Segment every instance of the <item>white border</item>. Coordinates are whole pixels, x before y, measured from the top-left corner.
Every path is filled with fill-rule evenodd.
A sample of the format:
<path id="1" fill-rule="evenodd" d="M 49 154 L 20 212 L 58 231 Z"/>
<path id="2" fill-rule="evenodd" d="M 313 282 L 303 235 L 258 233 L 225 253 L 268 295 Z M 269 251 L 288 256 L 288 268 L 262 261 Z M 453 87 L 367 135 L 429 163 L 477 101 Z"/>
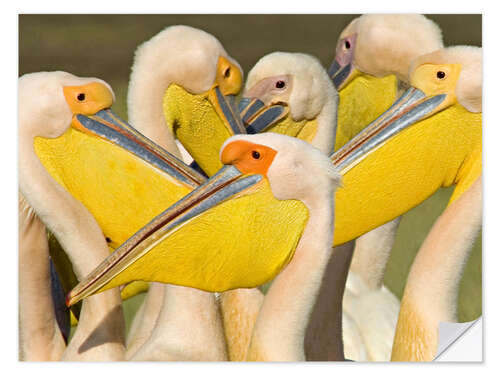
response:
<path id="1" fill-rule="evenodd" d="M 47 373 L 82 374 L 91 371 L 109 371 L 111 366 L 122 374 L 135 374 L 143 369 L 151 374 L 166 371 L 178 374 L 179 370 L 221 374 L 230 373 L 246 374 L 257 372 L 285 371 L 290 372 L 316 371 L 330 374 L 334 371 L 401 373 L 439 372 L 451 370 L 458 374 L 495 366 L 498 359 L 496 333 L 500 332 L 499 322 L 500 316 L 498 299 L 500 254 L 496 237 L 500 221 L 498 216 L 499 204 L 500 148 L 498 144 L 500 133 L 500 122 L 497 116 L 500 83 L 498 77 L 500 19 L 493 2 L 477 1 L 470 2 L 423 0 L 417 2 L 375 1 L 263 1 L 255 0 L 244 2 L 170 1 L 166 2 L 143 0 L 130 3 L 90 0 L 80 2 L 68 1 L 25 1 L 4 1 L 0 13 L 2 29 L 2 55 L 1 64 L 3 76 L 1 93 L 2 113 L 2 146 L 1 217 L 1 223 L 3 244 L 0 274 L 2 283 L 1 334 L 0 356 L 3 373 Z M 485 365 L 448 364 L 443 368 L 436 364 L 408 364 L 386 365 L 349 363 L 343 364 L 319 363 L 297 364 L 281 364 L 277 369 L 275 364 L 263 364 L 245 365 L 238 364 L 126 363 L 92 364 L 34 364 L 17 362 L 17 219 L 17 158 L 16 107 L 18 50 L 17 45 L 17 13 L 365 13 L 370 12 L 384 13 L 401 12 L 438 13 L 483 13 L 483 40 L 485 65 L 484 102 L 485 198 L 485 217 L 483 233 L 483 277 L 485 309 L 484 352 Z"/>

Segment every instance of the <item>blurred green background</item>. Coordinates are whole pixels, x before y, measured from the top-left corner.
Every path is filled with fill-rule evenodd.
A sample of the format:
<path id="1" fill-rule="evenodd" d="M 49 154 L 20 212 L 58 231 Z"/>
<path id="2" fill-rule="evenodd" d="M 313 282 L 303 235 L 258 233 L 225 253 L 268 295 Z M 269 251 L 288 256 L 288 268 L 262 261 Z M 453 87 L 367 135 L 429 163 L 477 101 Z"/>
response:
<path id="1" fill-rule="evenodd" d="M 319 15 L 254 15 L 19 15 L 19 75 L 39 71 L 64 70 L 80 76 L 93 76 L 101 78 L 110 83 L 115 92 L 117 101 L 113 109 L 126 119 L 126 91 L 135 48 L 141 43 L 147 40 L 169 25 L 184 24 L 203 29 L 217 37 L 230 55 L 239 61 L 245 73 L 265 54 L 275 51 L 304 52 L 316 56 L 327 69 L 333 58 L 337 37 L 345 26 L 358 15 L 323 14 Z M 449 188 L 441 190 L 403 217 L 389 262 L 385 279 L 386 284 L 400 299 L 409 269 L 419 247 L 434 222 L 446 205 L 453 189 Z M 475 320 L 482 312 L 481 236 L 479 236 L 466 269 L 460 288 L 459 321 Z M 464 44 L 482 46 L 482 15 L 447 15 L 427 15 L 442 28 L 445 45 Z M 127 326 L 145 295 L 139 295 L 127 301 L 125 305 Z"/>

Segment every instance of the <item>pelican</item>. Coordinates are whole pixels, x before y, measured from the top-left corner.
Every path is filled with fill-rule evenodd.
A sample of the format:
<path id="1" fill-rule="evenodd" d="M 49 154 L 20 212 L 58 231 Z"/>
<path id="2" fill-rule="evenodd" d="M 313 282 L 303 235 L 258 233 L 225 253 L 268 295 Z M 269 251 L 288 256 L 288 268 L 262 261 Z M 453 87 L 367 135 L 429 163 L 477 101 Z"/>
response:
<path id="1" fill-rule="evenodd" d="M 428 93 L 444 89 L 454 89 L 448 103 L 450 107 L 449 120 L 459 123 L 462 131 L 455 135 L 461 142 L 461 148 L 469 151 L 456 174 L 451 176 L 457 185 L 447 208 L 434 225 L 421 247 L 411 268 L 403 295 L 391 359 L 397 361 L 431 361 L 437 353 L 437 335 L 439 321 L 453 322 L 457 321 L 458 285 L 471 249 L 482 223 L 482 171 L 481 158 L 482 152 L 481 137 L 482 85 L 482 49 L 477 47 L 457 46 L 439 50 L 416 59 L 412 64 L 410 74 L 412 82 L 420 87 Z M 443 125 L 435 122 L 435 126 Z"/>
<path id="2" fill-rule="evenodd" d="M 443 47 L 442 34 L 439 26 L 422 15 L 414 14 L 369 14 L 354 19 L 342 32 L 337 43 L 335 58 L 329 70 L 333 81 L 339 91 L 340 101 L 337 133 L 335 149 L 338 149 L 383 111 L 409 86 L 409 77 L 408 73 L 411 61 L 420 55 L 434 51 Z M 362 360 L 389 361 L 399 306 L 399 301 L 382 283 L 386 266 L 394 241 L 400 218 L 397 218 L 370 232 L 357 238 L 344 298 L 344 320 L 353 320 L 353 325 L 358 327 L 361 340 L 355 345 L 346 345 L 346 355 L 351 359 Z M 356 354 L 360 344 L 365 344 L 367 352 L 365 356 Z M 366 307 L 372 313 L 366 314 Z"/>
<path id="3" fill-rule="evenodd" d="M 131 74 L 128 95 L 128 116 L 134 127 L 164 148 L 180 158 L 177 141 L 182 143 L 180 148 L 184 162 L 193 160 L 210 176 L 222 166 L 218 157 L 220 146 L 231 135 L 246 132 L 234 106 L 234 95 L 238 94 L 242 85 L 242 71 L 240 66 L 224 49 L 220 42 L 213 36 L 201 30 L 180 25 L 168 27 L 137 48 Z M 153 284 L 133 323 L 127 342 L 127 358 L 137 360 L 165 360 L 172 359 L 223 360 L 227 358 L 219 311 L 214 295 L 190 288 L 171 285 Z"/>
<path id="4" fill-rule="evenodd" d="M 408 73 L 411 61 L 421 55 L 443 48 L 441 31 L 435 23 L 422 15 L 414 14 L 370 14 L 356 18 L 343 30 L 337 43 L 336 56 L 329 70 L 330 75 L 339 92 L 340 99 L 338 125 L 335 150 L 337 150 L 382 112 L 400 95 L 409 84 Z M 380 233 L 374 232 L 358 239 L 353 260 L 352 268 L 372 291 L 381 287 L 386 262 L 393 244 L 394 237 L 398 222 L 393 222 L 380 229 Z"/>
<path id="5" fill-rule="evenodd" d="M 308 219 L 290 262 L 275 279 L 263 301 L 255 323 L 246 359 L 256 361 L 296 361 L 305 359 L 304 338 L 314 302 L 321 284 L 321 279 L 332 254 L 333 219 L 334 221 L 333 195 L 341 180 L 340 174 L 335 169 L 326 155 L 302 141 L 276 134 L 262 134 L 250 136 L 236 136 L 227 141 L 221 151 L 221 158 L 224 163 L 242 166 L 248 163 L 256 167 L 254 171 L 260 173 L 264 172 L 253 161 L 254 155 L 248 150 L 255 145 L 257 149 L 268 147 L 277 154 L 270 161 L 265 175 L 269 179 L 272 193 L 279 199 L 295 199 L 301 201 L 308 209 Z M 292 164 L 293 172 L 289 172 Z M 249 168 L 247 173 L 253 169 Z"/>
<path id="6" fill-rule="evenodd" d="M 69 256 L 77 277 L 81 278 L 106 256 L 98 252 L 104 247 L 109 252 L 108 245 L 112 248 L 115 240 L 121 242 L 120 236 L 128 236 L 158 213 L 154 207 L 143 207 L 144 202 L 165 207 L 180 198 L 202 182 L 205 178 L 159 147 L 107 110 L 114 100 L 113 92 L 105 82 L 93 78 L 83 79 L 64 72 L 41 72 L 25 75 L 19 79 L 19 131 L 20 191 L 37 216 L 56 236 Z M 102 297 L 88 303 L 82 314 L 87 317 L 77 330 L 63 357 L 76 359 L 121 358 L 123 345 L 118 334 L 123 321 L 120 297 L 115 298 L 115 291 L 110 291 L 107 299 Z M 95 348 L 87 338 L 109 340 L 106 345 Z M 100 322 L 107 313 L 110 321 Z M 101 190 L 94 189 L 96 182 Z"/>
<path id="7" fill-rule="evenodd" d="M 37 257 L 32 259 L 24 255 L 25 249 L 31 245 L 24 244 L 20 247 L 21 253 L 20 261 L 21 275 L 38 268 L 37 264 L 45 264 L 45 277 L 41 279 L 40 292 L 50 284 L 47 279 L 48 263 L 48 247 L 42 222 L 55 233 L 66 247 L 77 273 L 81 277 L 109 254 L 106 242 L 96 222 L 86 209 L 55 181 L 51 177 L 43 167 L 36 153 L 34 144 L 38 137 L 55 138 L 67 131 L 70 126 L 78 126 L 77 120 L 73 122 L 73 114 L 78 113 L 92 114 L 110 106 L 113 100 L 113 93 L 105 82 L 92 78 L 88 79 L 80 78 L 61 72 L 48 73 L 44 72 L 25 75 L 19 79 L 19 180 L 23 210 L 28 210 L 25 217 L 32 220 L 32 225 L 39 240 L 45 240 L 30 246 L 38 249 Z M 106 294 L 85 302 L 82 311 L 83 319 L 68 347 L 62 352 L 63 345 L 56 343 L 57 349 L 53 354 L 66 359 L 94 359 L 107 360 L 122 359 L 124 351 L 123 334 L 124 325 L 120 296 L 117 290 L 110 290 Z M 21 348 L 32 343 L 37 346 L 42 336 L 51 332 L 56 340 L 59 333 L 52 326 L 55 318 L 48 316 L 49 327 L 41 327 L 40 337 L 23 337 L 23 327 L 21 327 Z M 25 294 L 37 295 L 37 289 L 28 284 L 21 295 L 20 303 L 26 303 Z M 52 303 L 41 303 L 42 314 L 53 309 Z M 22 225 L 20 234 L 28 235 L 29 220 Z M 22 319 L 23 312 L 32 307 L 25 304 L 21 308 L 21 324 L 26 323 L 26 319 Z M 47 291 L 36 299 L 42 300 Z M 50 351 L 51 346 L 40 349 Z M 27 277 L 21 277 L 21 281 L 26 281 Z M 86 342 L 86 349 L 80 347 Z M 91 334 L 96 336 L 92 341 Z M 80 257 L 75 251 L 80 251 Z"/>

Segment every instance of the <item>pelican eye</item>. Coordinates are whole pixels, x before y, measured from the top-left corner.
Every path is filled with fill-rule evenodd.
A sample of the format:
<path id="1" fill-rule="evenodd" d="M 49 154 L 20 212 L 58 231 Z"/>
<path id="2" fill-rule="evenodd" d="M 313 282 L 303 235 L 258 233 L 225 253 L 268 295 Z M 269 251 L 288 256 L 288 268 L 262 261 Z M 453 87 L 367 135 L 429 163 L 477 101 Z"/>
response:
<path id="1" fill-rule="evenodd" d="M 253 158 L 258 160 L 259 158 L 260 160 L 260 156 L 261 156 L 259 152 L 257 151 L 252 151 L 252 156 Z"/>
<path id="2" fill-rule="evenodd" d="M 282 80 L 280 80 L 276 82 L 275 87 L 279 89 L 281 89 L 285 87 L 285 82 Z"/>
<path id="3" fill-rule="evenodd" d="M 346 49 L 350 49 L 351 45 L 349 41 L 347 39 L 344 44 L 344 45 Z"/>
<path id="4" fill-rule="evenodd" d="M 80 101 L 80 102 L 85 100 L 85 94 L 83 93 L 79 93 L 77 96 L 77 100 Z"/>
<path id="5" fill-rule="evenodd" d="M 446 76 L 445 72 L 441 71 L 438 71 L 436 75 L 438 79 L 444 79 Z"/>
<path id="6" fill-rule="evenodd" d="M 108 237 L 105 238 L 107 243 L 111 243 L 113 241 Z"/>
<path id="7" fill-rule="evenodd" d="M 224 72 L 224 77 L 228 78 L 229 77 L 231 72 L 231 68 L 229 66 Z"/>

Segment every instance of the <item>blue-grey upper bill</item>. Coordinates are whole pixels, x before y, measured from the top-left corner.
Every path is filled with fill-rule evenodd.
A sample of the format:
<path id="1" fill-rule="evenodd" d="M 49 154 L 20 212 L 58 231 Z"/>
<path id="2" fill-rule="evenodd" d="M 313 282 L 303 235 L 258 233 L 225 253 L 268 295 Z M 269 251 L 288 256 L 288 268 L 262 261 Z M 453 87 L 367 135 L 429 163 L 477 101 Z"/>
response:
<path id="1" fill-rule="evenodd" d="M 338 167 L 340 171 L 347 171 L 355 165 L 373 150 L 387 141 L 403 130 L 423 119 L 442 103 L 447 95 L 442 94 L 430 97 L 426 97 L 422 91 L 415 88 L 411 87 L 385 112 L 353 138 L 341 148 L 330 156 L 334 164 Z"/>
<path id="2" fill-rule="evenodd" d="M 195 188 L 205 181 L 206 178 L 145 136 L 136 129 L 121 119 L 110 110 L 102 110 L 92 116 L 76 115 L 77 121 L 90 132 L 123 148 L 137 156 L 149 164 L 161 170 L 176 179 Z"/>

